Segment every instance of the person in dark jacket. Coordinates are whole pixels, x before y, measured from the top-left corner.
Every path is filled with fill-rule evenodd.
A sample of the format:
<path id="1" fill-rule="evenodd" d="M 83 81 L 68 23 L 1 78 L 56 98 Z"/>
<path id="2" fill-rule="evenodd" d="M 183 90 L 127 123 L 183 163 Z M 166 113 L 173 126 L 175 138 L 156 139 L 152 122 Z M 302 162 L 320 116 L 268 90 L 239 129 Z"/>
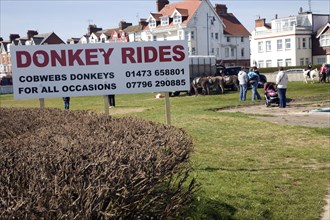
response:
<path id="1" fill-rule="evenodd" d="M 108 95 L 109 108 L 115 107 L 115 95 L 111 94 L 113 95 Z"/>
<path id="2" fill-rule="evenodd" d="M 69 110 L 70 104 L 70 97 L 63 97 L 64 105 L 64 109 Z"/>

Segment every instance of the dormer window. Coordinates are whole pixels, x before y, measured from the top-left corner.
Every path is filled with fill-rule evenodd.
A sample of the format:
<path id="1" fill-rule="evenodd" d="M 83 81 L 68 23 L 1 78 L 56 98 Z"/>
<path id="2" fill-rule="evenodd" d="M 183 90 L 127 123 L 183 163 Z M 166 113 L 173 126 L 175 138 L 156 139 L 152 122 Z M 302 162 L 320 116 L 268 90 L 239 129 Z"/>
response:
<path id="1" fill-rule="evenodd" d="M 149 24 L 149 28 L 155 28 L 156 26 L 156 20 L 154 19 L 150 19 Z"/>
<path id="2" fill-rule="evenodd" d="M 173 22 L 174 24 L 178 24 L 182 23 L 182 18 L 181 14 L 180 14 L 176 12 L 173 17 Z"/>
<path id="3" fill-rule="evenodd" d="M 165 17 L 161 17 L 161 26 L 165 26 L 169 25 L 169 17 L 167 16 Z"/>

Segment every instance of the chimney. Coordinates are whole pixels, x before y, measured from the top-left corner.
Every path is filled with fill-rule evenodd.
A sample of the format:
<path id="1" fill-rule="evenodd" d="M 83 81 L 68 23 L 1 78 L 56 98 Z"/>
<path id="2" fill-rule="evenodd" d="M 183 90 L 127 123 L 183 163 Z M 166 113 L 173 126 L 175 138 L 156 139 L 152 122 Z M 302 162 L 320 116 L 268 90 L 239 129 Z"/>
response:
<path id="1" fill-rule="evenodd" d="M 12 42 L 16 39 L 21 37 L 20 36 L 19 34 L 10 34 L 9 38 L 10 42 Z"/>
<path id="2" fill-rule="evenodd" d="M 32 40 L 30 39 L 36 35 L 38 35 L 38 32 L 34 30 L 28 30 L 27 33 L 27 38 L 30 40 Z"/>
<path id="3" fill-rule="evenodd" d="M 98 31 L 101 31 L 102 29 L 103 28 L 98 28 L 97 25 L 93 24 L 95 25 L 91 25 L 91 23 L 88 27 L 88 33 L 89 35 Z"/>
<path id="4" fill-rule="evenodd" d="M 160 12 L 165 6 L 165 5 L 169 4 L 169 1 L 167 0 L 157 0 L 156 2 L 157 12 Z"/>
<path id="5" fill-rule="evenodd" d="M 123 30 L 130 26 L 132 26 L 132 23 L 128 23 L 124 21 L 120 21 L 119 24 L 120 31 L 121 30 Z"/>
<path id="6" fill-rule="evenodd" d="M 219 15 L 223 15 L 227 14 L 227 8 L 225 4 L 216 4 L 215 7 L 216 13 Z"/>
<path id="7" fill-rule="evenodd" d="M 141 18 L 139 22 L 139 25 L 142 26 L 147 26 L 148 24 L 147 19 L 143 18 Z"/>
<path id="8" fill-rule="evenodd" d="M 255 20 L 255 27 L 264 27 L 266 23 L 265 24 L 266 19 L 264 17 L 263 19 L 259 19 Z"/>

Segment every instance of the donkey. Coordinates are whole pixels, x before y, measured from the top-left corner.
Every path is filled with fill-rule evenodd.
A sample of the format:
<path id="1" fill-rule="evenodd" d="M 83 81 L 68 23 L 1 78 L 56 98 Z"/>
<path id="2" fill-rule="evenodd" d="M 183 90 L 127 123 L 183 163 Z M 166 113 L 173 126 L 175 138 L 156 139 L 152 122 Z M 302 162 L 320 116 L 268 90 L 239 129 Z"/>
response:
<path id="1" fill-rule="evenodd" d="M 208 77 L 198 77 L 194 78 L 191 84 L 190 93 L 191 94 L 199 95 L 199 90 L 201 90 L 203 96 L 204 95 L 209 95 L 210 93 L 210 89 L 215 88 L 216 88 L 218 94 L 219 77 L 206 76 Z M 223 90 L 222 91 L 223 93 Z"/>

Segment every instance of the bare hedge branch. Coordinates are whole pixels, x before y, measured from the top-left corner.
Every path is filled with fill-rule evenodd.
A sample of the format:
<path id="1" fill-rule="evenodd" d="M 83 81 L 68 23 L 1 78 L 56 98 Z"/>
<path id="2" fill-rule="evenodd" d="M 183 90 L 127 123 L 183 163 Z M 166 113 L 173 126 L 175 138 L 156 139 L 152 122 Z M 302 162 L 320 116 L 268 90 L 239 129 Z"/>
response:
<path id="1" fill-rule="evenodd" d="M 188 200 L 198 188 L 195 180 L 189 177 L 189 155 L 192 151 L 192 142 L 190 137 L 181 129 L 135 118 L 114 118 L 85 111 L 64 111 L 57 109 L 2 109 L 0 111 L 0 219 L 153 219 L 167 219 L 174 218 L 178 210 L 186 205 Z"/>

